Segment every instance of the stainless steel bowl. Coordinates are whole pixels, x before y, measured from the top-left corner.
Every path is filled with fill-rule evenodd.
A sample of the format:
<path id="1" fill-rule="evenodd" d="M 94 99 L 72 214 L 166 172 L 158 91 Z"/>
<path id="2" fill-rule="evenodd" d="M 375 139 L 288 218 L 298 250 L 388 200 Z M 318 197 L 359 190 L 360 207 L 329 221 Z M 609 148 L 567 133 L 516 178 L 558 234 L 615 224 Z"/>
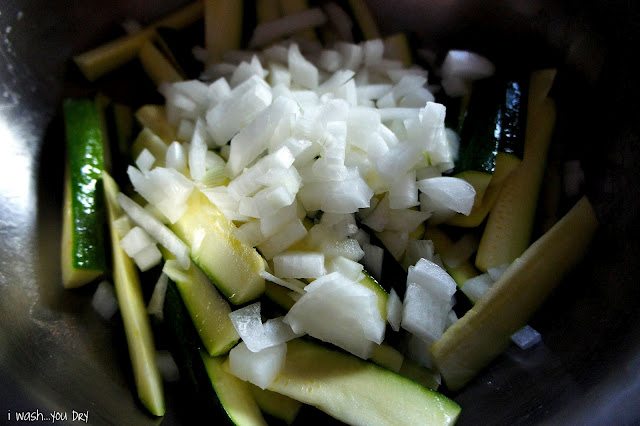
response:
<path id="1" fill-rule="evenodd" d="M 640 228 L 637 221 L 640 197 L 638 79 L 630 62 L 637 51 L 640 22 L 638 6 L 632 2 L 515 0 L 480 2 L 457 0 L 414 1 L 369 1 L 385 33 L 403 30 L 415 32 L 422 44 L 438 53 L 449 47 L 471 48 L 485 54 L 501 66 L 558 66 L 560 83 L 556 95 L 560 117 L 555 143 L 564 144 L 570 156 L 581 160 L 586 173 L 586 187 L 603 225 L 585 261 L 566 280 L 530 323 L 543 334 L 543 343 L 526 352 L 512 346 L 467 387 L 452 397 L 464 407 L 459 424 L 624 424 L 640 422 L 640 308 Z M 0 293 L 0 423 L 11 424 L 16 411 L 65 414 L 71 424 L 74 412 L 88 412 L 91 424 L 150 424 L 158 421 L 148 416 L 135 399 L 123 337 L 117 319 L 105 324 L 91 308 L 90 300 L 94 287 L 63 292 L 60 281 L 59 254 L 63 140 L 58 113 L 70 56 L 109 38 L 122 20 L 131 16 L 147 23 L 185 2 L 175 1 L 72 1 L 0 0 Z M 168 408 L 164 423 L 186 423 L 194 419 L 178 385 L 168 387 Z"/>

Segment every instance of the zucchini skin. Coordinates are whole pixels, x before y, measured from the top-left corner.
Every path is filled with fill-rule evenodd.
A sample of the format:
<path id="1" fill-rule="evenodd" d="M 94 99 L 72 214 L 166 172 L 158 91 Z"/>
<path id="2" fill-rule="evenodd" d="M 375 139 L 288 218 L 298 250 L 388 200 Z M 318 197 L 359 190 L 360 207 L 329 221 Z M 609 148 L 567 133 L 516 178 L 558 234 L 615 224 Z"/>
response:
<path id="1" fill-rule="evenodd" d="M 71 264 L 64 266 L 74 270 L 95 271 L 94 278 L 105 272 L 105 237 L 104 233 L 105 213 L 102 177 L 104 165 L 102 123 L 99 112 L 93 100 L 87 99 L 66 99 L 63 104 L 64 117 L 67 145 L 68 182 L 65 178 L 65 198 L 67 198 L 70 216 L 67 230 L 70 240 L 63 243 L 71 245 L 69 259 L 63 259 Z M 64 280 L 67 287 L 71 287 L 86 284 L 86 280 L 71 282 Z M 70 249 L 64 246 L 62 251 Z"/>
<path id="2" fill-rule="evenodd" d="M 476 171 L 491 174 L 495 171 L 496 156 L 500 152 L 506 152 L 522 158 L 524 140 L 528 85 L 527 79 L 519 76 L 512 78 L 505 78 L 500 75 L 475 83 L 467 111 L 460 132 L 460 154 L 453 173 L 457 174 L 466 171 Z"/>

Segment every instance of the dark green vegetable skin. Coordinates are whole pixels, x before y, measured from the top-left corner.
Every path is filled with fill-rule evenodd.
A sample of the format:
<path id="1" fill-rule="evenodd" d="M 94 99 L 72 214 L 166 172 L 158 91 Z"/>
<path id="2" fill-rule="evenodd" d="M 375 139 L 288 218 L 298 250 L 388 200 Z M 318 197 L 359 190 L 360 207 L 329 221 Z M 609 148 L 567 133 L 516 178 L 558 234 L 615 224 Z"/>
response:
<path id="1" fill-rule="evenodd" d="M 228 420 L 226 413 L 220 404 L 211 384 L 199 351 L 203 346 L 175 283 L 169 280 L 166 292 L 163 310 L 164 320 L 163 324 L 169 348 L 178 366 L 181 379 L 187 387 L 191 397 L 187 399 L 193 410 L 190 414 L 195 418 L 199 418 L 199 414 Z M 226 424 L 232 424 L 229 420 Z"/>
<path id="2" fill-rule="evenodd" d="M 508 79 L 497 76 L 475 82 L 466 113 L 462 114 L 460 128 L 460 144 L 459 157 L 455 164 L 454 175 L 464 171 L 476 171 L 493 174 L 495 167 L 496 157 L 499 152 L 511 153 L 522 159 L 523 149 L 528 86 L 528 79 L 523 77 Z"/>
<path id="3" fill-rule="evenodd" d="M 105 270 L 104 231 L 104 220 L 105 216 L 102 181 L 103 161 L 103 152 L 102 125 L 98 110 L 93 100 L 66 99 L 63 106 L 65 123 L 72 199 L 71 203 L 73 230 L 74 236 L 72 240 L 72 261 L 75 268 L 95 270 Z"/>

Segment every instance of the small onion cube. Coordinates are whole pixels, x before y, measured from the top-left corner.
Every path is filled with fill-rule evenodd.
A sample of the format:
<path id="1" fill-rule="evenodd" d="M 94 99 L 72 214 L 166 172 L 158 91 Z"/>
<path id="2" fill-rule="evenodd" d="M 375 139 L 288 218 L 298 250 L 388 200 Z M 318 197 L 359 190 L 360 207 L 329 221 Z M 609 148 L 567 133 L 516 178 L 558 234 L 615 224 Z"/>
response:
<path id="1" fill-rule="evenodd" d="M 449 308 L 449 298 L 445 298 L 441 296 L 436 296 L 421 285 L 408 281 L 407 289 L 405 294 L 401 325 L 404 329 L 417 336 L 425 340 L 436 340 L 440 338 L 444 331 Z"/>
<path id="2" fill-rule="evenodd" d="M 433 262 L 426 259 L 420 259 L 415 265 L 409 268 L 407 278 L 407 283 L 415 283 L 421 285 L 433 295 L 439 295 L 448 300 L 455 292 L 457 288 L 456 282 L 453 279 L 445 270 Z"/>
<path id="3" fill-rule="evenodd" d="M 144 148 L 140 153 L 136 159 L 136 164 L 140 170 L 144 173 L 149 171 L 152 167 L 155 161 L 155 157 L 150 153 L 148 149 Z"/>
<path id="4" fill-rule="evenodd" d="M 485 293 L 493 286 L 494 280 L 487 274 L 482 274 L 467 280 L 463 285 L 461 289 L 464 294 L 474 303 L 480 300 Z"/>
<path id="5" fill-rule="evenodd" d="M 164 302 L 169 278 L 163 271 L 155 284 L 151 298 L 147 307 L 147 311 L 149 315 L 152 315 L 161 320 L 163 319 Z"/>
<path id="6" fill-rule="evenodd" d="M 525 350 L 530 348 L 538 343 L 542 340 L 540 333 L 528 325 L 526 325 L 511 336 L 511 340 L 518 346 L 522 349 Z"/>
<path id="7" fill-rule="evenodd" d="M 189 256 L 190 252 L 189 248 L 185 243 L 163 224 L 124 194 L 120 193 L 117 196 L 117 201 L 130 218 L 147 232 L 152 237 L 173 254 L 175 255 L 181 266 L 185 269 L 189 268 L 190 262 Z"/>
<path id="8" fill-rule="evenodd" d="M 418 186 L 419 190 L 426 194 L 435 202 L 445 207 L 465 215 L 469 215 L 473 206 L 475 195 L 475 190 L 472 185 L 462 179 L 454 177 L 435 177 L 418 181 Z"/>
<path id="9" fill-rule="evenodd" d="M 266 389 L 276 377 L 284 365 L 286 357 L 287 348 L 286 344 L 284 344 L 264 349 L 258 352 L 253 352 L 249 350 L 245 342 L 242 342 L 229 352 L 229 360 L 230 372 L 237 377 L 243 380 L 254 384 L 262 389 Z"/>
<path id="10" fill-rule="evenodd" d="M 273 235 L 257 247 L 265 258 L 269 260 L 279 253 L 283 252 L 295 243 L 305 237 L 307 231 L 303 223 L 298 219 L 297 219 L 283 226 L 279 232 Z"/>
<path id="11" fill-rule="evenodd" d="M 155 244 L 148 246 L 143 249 L 135 254 L 134 253 L 133 259 L 141 272 L 144 272 L 159 264 L 162 259 L 162 255 L 160 251 Z"/>
<path id="12" fill-rule="evenodd" d="M 349 279 L 355 281 L 359 281 L 359 278 L 364 268 L 362 264 L 358 263 L 358 262 L 347 258 L 343 256 L 337 256 L 330 261 L 328 269 L 328 273 L 334 272 L 338 272 L 340 273 Z"/>
<path id="13" fill-rule="evenodd" d="M 177 170 L 178 172 L 182 172 L 186 169 L 187 165 L 187 157 L 185 154 L 182 144 L 176 141 L 175 141 L 168 147 L 165 162 L 167 167 Z M 190 135 L 193 133 L 191 131 Z"/>
<path id="14" fill-rule="evenodd" d="M 318 278 L 326 273 L 324 265 L 325 257 L 323 253 L 315 252 L 284 252 L 273 257 L 274 271 L 275 275 L 282 278 Z"/>
<path id="15" fill-rule="evenodd" d="M 132 257 L 144 249 L 150 246 L 155 245 L 156 242 L 151 238 L 147 232 L 143 229 L 138 226 L 134 226 L 120 241 L 120 245 L 121 247 L 129 257 Z"/>
<path id="16" fill-rule="evenodd" d="M 260 312 L 261 310 L 260 301 L 229 313 L 229 317 L 236 330 L 249 350 L 253 352 L 257 352 L 269 346 L 264 330 Z"/>
<path id="17" fill-rule="evenodd" d="M 92 307 L 103 319 L 107 321 L 111 319 L 118 309 L 118 303 L 113 285 L 107 281 L 103 281 L 97 286 L 92 299 Z"/>
<path id="18" fill-rule="evenodd" d="M 292 82 L 306 88 L 313 89 L 317 88 L 319 79 L 318 70 L 312 63 L 305 59 L 301 53 L 297 44 L 293 44 L 289 47 L 288 56 L 288 65 L 292 78 Z"/>
<path id="19" fill-rule="evenodd" d="M 393 330 L 397 332 L 400 330 L 400 326 L 402 318 L 403 305 L 401 300 L 394 289 L 391 289 L 387 303 L 386 308 L 387 315 L 387 319 L 389 323 Z"/>

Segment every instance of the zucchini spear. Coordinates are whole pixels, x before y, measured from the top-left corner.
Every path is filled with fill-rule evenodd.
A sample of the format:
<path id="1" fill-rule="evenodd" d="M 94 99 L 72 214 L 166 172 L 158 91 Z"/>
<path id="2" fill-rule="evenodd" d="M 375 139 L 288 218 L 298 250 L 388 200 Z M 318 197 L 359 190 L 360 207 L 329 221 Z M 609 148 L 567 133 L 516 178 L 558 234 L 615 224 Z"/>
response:
<path id="1" fill-rule="evenodd" d="M 104 237 L 104 204 L 102 192 L 102 172 L 104 168 L 102 124 L 95 102 L 91 100 L 67 99 L 64 103 L 64 116 L 67 139 L 67 162 L 65 176 L 61 257 L 62 277 L 64 288 L 79 287 L 92 281 L 102 275 L 105 270 Z"/>
<path id="2" fill-rule="evenodd" d="M 598 226 L 597 220 L 589 201 L 583 197 L 570 211 L 545 234 L 533 244 L 511 265 L 485 295 L 460 319 L 446 330 L 442 338 L 431 346 L 431 355 L 448 388 L 454 391 L 461 388 L 510 344 L 510 336 L 526 324 L 531 315 L 537 310 L 551 291 L 559 284 L 562 279 L 583 257 Z"/>
<path id="3" fill-rule="evenodd" d="M 111 243 L 113 258 L 113 278 L 119 307 L 122 315 L 132 367 L 138 395 L 142 403 L 152 415 L 161 416 L 165 414 L 165 405 L 162 381 L 156 362 L 156 352 L 150 325 L 136 268 L 132 261 L 120 246 L 119 237 L 114 222 L 124 214 L 121 209 L 116 199 L 119 190 L 114 180 L 105 172 L 103 177 L 111 239 Z"/>
<path id="4" fill-rule="evenodd" d="M 511 262 L 523 253 L 530 243 L 539 192 L 543 177 L 548 150 L 556 118 L 554 101 L 547 96 L 555 78 L 556 70 L 543 70 L 532 73 L 530 83 L 527 120 L 523 160 L 506 181 L 490 213 L 476 256 L 476 266 L 485 273 L 489 267 L 498 267 Z"/>

